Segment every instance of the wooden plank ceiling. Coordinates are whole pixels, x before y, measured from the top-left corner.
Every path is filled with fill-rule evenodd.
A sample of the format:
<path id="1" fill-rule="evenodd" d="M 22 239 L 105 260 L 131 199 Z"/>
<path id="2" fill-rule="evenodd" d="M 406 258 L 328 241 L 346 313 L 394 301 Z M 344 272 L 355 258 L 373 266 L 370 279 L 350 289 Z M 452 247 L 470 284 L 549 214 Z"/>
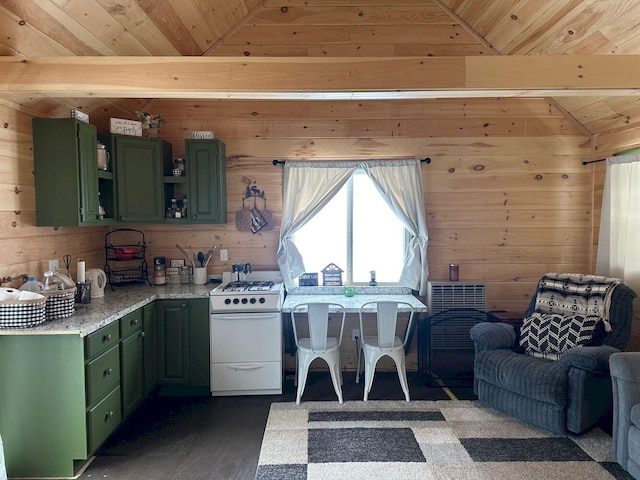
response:
<path id="1" fill-rule="evenodd" d="M 146 0 L 0 0 L 0 56 L 176 56 L 277 57 L 363 57 L 531 55 L 640 55 L 640 3 L 636 0 Z M 640 125 L 640 96 L 590 96 L 563 96 L 552 100 L 593 134 Z M 8 99 L 35 113 L 46 114 L 71 107 L 79 108 L 104 121 L 110 116 L 129 118 L 154 99 L 49 98 L 41 96 L 15 96 Z"/>

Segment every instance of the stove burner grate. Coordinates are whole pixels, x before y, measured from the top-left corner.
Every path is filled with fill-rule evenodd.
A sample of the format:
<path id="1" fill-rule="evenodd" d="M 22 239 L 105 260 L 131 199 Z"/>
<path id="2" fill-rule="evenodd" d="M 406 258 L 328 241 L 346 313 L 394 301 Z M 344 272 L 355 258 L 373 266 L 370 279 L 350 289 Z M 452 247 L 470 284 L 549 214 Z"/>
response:
<path id="1" fill-rule="evenodd" d="M 265 281 L 233 281 L 235 282 L 230 282 L 224 287 L 222 291 L 227 292 L 257 291 L 266 291 L 271 289 L 275 282 Z"/>

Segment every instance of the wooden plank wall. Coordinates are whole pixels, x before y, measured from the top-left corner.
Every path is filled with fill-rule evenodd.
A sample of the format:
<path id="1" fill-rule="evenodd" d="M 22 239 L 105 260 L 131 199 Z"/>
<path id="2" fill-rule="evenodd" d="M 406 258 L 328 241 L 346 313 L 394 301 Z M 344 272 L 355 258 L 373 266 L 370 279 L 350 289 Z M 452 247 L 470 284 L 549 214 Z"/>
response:
<path id="1" fill-rule="evenodd" d="M 594 135 L 593 140 L 593 158 L 596 159 L 606 158 L 617 153 L 640 147 L 640 128 L 617 129 L 601 134 Z M 594 236 L 593 238 L 594 250 L 593 258 L 594 266 L 597 253 L 597 247 L 603 188 L 606 167 L 604 162 L 593 164 L 594 178 Z M 640 299 L 636 298 L 634 305 L 634 322 L 632 328 L 632 332 L 627 350 L 632 351 L 640 351 Z M 640 289 L 636 288 L 636 293 L 640 296 Z"/>
<path id="2" fill-rule="evenodd" d="M 222 263 L 217 255 L 208 267 L 211 274 L 230 270 L 230 263 L 251 262 L 255 269 L 274 269 L 282 205 L 282 167 L 272 166 L 272 159 L 352 159 L 414 157 L 431 157 L 431 164 L 422 166 L 429 237 L 428 257 L 432 279 L 446 279 L 448 263 L 460 263 L 460 279 L 487 281 L 487 308 L 505 310 L 504 318 L 520 317 L 540 276 L 548 271 L 591 272 L 592 169 L 581 164 L 590 157 L 590 140 L 552 104 L 542 99 L 452 99 L 408 101 L 319 101 L 315 102 L 154 100 L 147 110 L 164 115 L 167 120 L 159 135 L 173 144 L 174 156 L 184 156 L 184 141 L 192 130 L 212 130 L 227 145 L 228 225 L 168 226 L 132 226 L 144 230 L 149 244 L 149 264 L 155 255 L 182 258 L 174 244 L 201 250 L 214 244 L 229 251 L 229 262 Z M 0 156 L 2 204 L 1 276 L 43 271 L 49 259 L 67 254 L 86 257 L 90 266 L 102 266 L 105 228 L 35 228 L 31 141 L 31 115 L 6 105 L 0 106 L 5 126 L 0 135 Z M 254 235 L 235 229 L 235 212 L 241 208 L 246 181 L 254 181 L 267 196 L 267 207 L 275 213 L 275 229 Z M 408 366 L 415 369 L 415 345 Z"/>

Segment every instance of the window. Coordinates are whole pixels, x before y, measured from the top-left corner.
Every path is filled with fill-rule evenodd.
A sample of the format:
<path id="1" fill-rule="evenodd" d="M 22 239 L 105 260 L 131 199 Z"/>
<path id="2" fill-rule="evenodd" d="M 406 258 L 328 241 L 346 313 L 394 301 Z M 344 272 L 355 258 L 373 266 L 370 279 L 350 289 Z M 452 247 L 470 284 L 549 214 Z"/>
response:
<path id="1" fill-rule="evenodd" d="M 379 193 L 370 178 L 362 169 L 358 169 L 329 203 L 294 235 L 293 240 L 301 255 L 307 272 L 319 272 L 330 263 L 334 263 L 344 270 L 343 281 L 351 283 L 368 283 L 370 279 L 370 271 L 375 270 L 377 283 L 397 283 L 402 272 L 404 255 L 408 236 L 405 228 Z"/>

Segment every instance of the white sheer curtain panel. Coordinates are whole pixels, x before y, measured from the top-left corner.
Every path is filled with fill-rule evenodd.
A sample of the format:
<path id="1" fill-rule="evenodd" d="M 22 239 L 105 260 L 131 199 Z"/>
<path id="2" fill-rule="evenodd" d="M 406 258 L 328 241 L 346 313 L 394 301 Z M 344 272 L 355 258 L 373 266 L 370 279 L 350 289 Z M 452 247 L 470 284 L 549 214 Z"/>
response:
<path id="1" fill-rule="evenodd" d="M 292 236 L 319 211 L 321 210 L 340 189 L 360 164 L 352 162 L 302 162 L 286 161 L 284 168 L 283 193 L 283 210 L 278 250 L 276 254 L 276 259 L 286 287 L 291 287 L 294 278 L 305 272 L 303 261 L 299 252 L 292 240 Z"/>
<path id="2" fill-rule="evenodd" d="M 426 294 L 428 272 L 426 252 L 428 237 L 425 217 L 422 179 L 419 160 L 373 160 L 364 162 L 350 161 L 326 162 L 285 162 L 283 189 L 283 212 L 277 260 L 285 286 L 291 286 L 294 279 L 305 271 L 301 256 L 292 240 L 293 234 L 315 215 L 340 189 L 357 168 L 362 167 L 372 180 L 385 200 L 410 233 L 411 238 L 405 254 L 403 270 L 400 281 L 403 286 L 408 286 L 417 291 L 422 295 Z"/>
<path id="3" fill-rule="evenodd" d="M 636 292 L 640 295 L 640 154 L 629 154 L 606 158 L 606 168 L 598 246 L 596 270 L 597 274 L 620 278 Z M 640 320 L 640 306 L 636 300 L 634 308 L 634 316 Z"/>
<path id="4" fill-rule="evenodd" d="M 401 285 L 410 287 L 415 290 L 419 291 L 420 295 L 426 295 L 428 272 L 426 253 L 428 238 L 425 216 L 422 177 L 419 160 L 397 160 L 395 161 L 383 161 L 367 162 L 363 167 L 378 189 L 384 199 L 408 231 L 411 237 L 405 253 L 403 269 L 400 280 Z"/>

